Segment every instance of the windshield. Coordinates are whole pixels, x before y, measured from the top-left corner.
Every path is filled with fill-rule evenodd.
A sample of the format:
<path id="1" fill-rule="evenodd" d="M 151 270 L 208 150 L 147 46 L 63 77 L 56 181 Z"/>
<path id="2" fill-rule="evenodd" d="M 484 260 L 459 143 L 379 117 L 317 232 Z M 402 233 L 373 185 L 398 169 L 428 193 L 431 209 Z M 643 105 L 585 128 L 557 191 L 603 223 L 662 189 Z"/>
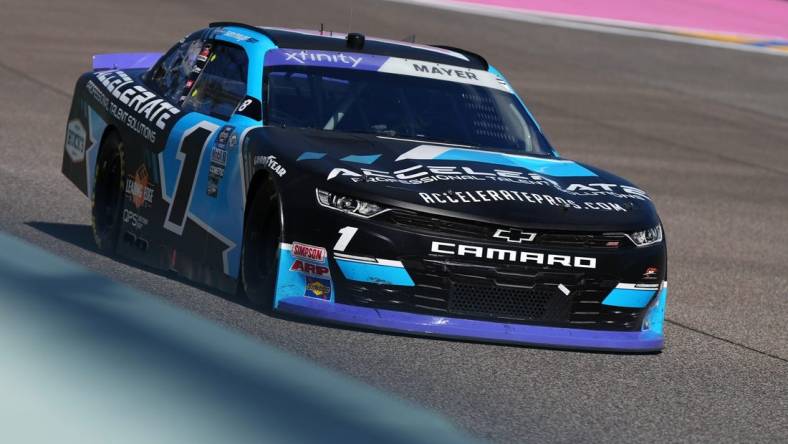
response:
<path id="1" fill-rule="evenodd" d="M 419 139 L 473 146 L 480 146 L 546 155 L 553 154 L 548 144 L 518 99 L 511 93 L 497 89 L 455 82 L 404 75 L 336 68 L 301 66 L 276 66 L 269 69 L 265 77 L 266 103 L 266 124 L 287 127 L 315 129 L 329 131 L 375 134 L 382 136 Z"/>

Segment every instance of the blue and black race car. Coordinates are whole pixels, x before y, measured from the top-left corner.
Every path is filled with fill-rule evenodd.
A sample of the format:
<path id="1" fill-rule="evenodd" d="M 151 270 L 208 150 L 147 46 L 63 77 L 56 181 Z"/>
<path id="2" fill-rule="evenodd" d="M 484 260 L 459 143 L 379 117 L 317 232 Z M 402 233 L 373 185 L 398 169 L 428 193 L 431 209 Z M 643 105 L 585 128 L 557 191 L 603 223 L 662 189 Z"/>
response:
<path id="1" fill-rule="evenodd" d="M 255 304 L 285 313 L 375 329 L 476 340 L 599 350 L 654 351 L 663 348 L 663 319 L 667 292 L 665 243 L 661 223 L 648 194 L 626 181 L 600 169 L 561 158 L 505 78 L 479 55 L 464 50 L 340 34 L 253 26 L 222 22 L 188 35 L 164 54 L 110 54 L 94 56 L 94 69 L 78 79 L 67 126 L 62 172 L 92 200 L 92 223 L 97 247 L 229 292 L 241 291 Z"/>

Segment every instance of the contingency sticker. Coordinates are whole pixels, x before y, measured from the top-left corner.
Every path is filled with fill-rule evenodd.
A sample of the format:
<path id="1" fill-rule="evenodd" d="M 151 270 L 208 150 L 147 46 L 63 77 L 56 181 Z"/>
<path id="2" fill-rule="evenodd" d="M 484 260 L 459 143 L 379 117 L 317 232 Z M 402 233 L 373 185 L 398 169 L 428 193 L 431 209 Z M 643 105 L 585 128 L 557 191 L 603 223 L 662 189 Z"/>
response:
<path id="1" fill-rule="evenodd" d="M 323 279 L 314 277 L 306 276 L 306 287 L 304 296 L 326 300 L 331 300 L 331 281 L 327 279 Z"/>

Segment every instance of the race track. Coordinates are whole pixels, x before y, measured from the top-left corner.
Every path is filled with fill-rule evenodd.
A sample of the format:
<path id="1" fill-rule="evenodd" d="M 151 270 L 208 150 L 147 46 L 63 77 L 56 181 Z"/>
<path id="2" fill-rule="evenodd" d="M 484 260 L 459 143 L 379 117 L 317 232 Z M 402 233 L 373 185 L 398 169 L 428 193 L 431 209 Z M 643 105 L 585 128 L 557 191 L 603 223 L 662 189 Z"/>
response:
<path id="1" fill-rule="evenodd" d="M 0 104 L 0 229 L 97 271 L 279 347 L 443 413 L 472 434 L 494 442 L 547 441 L 788 441 L 788 137 L 788 58 L 508 21 L 373 0 L 239 1 L 108 2 L 101 0 L 4 0 L 0 17 Z M 564 156 L 594 164 L 628 178 L 652 195 L 665 225 L 669 247 L 670 278 L 666 351 L 656 355 L 624 355 L 559 351 L 407 337 L 316 325 L 263 315 L 228 295 L 215 293 L 95 252 L 90 229 L 89 202 L 59 173 L 64 132 L 73 85 L 79 74 L 90 69 L 90 56 L 96 52 L 163 51 L 183 35 L 216 20 L 240 20 L 256 24 L 347 30 L 352 15 L 351 30 L 398 39 L 415 33 L 418 42 L 449 44 L 480 52 L 505 73 Z"/>

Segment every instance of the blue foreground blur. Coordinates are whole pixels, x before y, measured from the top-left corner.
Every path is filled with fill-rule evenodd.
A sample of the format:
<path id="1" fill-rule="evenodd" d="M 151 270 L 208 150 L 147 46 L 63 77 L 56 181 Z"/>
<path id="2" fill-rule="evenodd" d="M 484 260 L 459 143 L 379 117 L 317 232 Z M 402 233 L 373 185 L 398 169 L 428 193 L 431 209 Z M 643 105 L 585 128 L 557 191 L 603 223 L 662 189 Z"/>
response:
<path id="1" fill-rule="evenodd" d="M 0 348 L 4 352 L 0 372 L 4 390 L 0 406 L 0 442 L 37 442 L 124 443 L 163 442 L 192 443 L 243 442 L 440 443 L 461 443 L 472 441 L 440 416 L 268 346 L 75 265 L 0 232 Z"/>

